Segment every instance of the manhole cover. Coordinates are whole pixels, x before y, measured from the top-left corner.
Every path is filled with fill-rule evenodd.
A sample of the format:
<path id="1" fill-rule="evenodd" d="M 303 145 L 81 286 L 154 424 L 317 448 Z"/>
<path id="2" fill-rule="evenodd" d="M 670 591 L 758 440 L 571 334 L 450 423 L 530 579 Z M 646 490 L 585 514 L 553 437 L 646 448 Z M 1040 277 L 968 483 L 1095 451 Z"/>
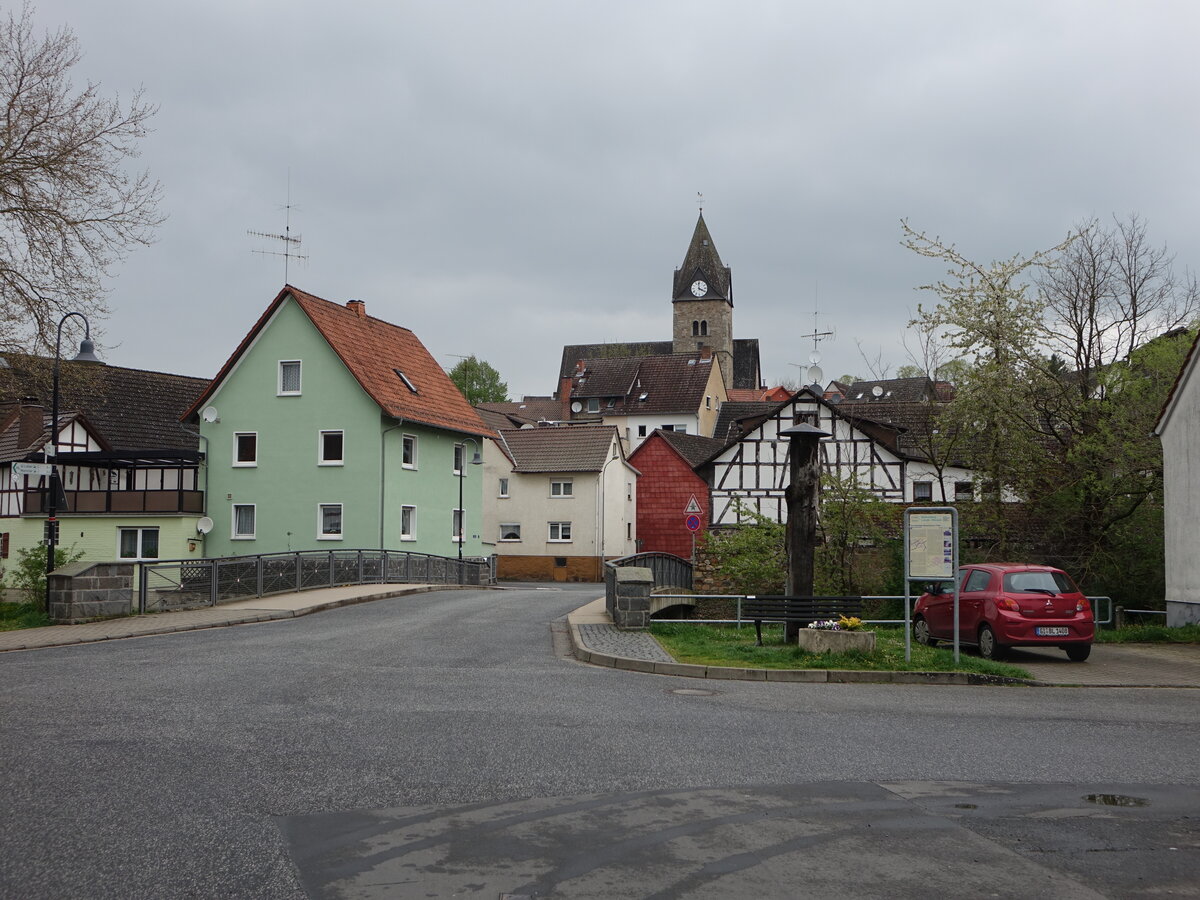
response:
<path id="1" fill-rule="evenodd" d="M 705 689 L 684 688 L 669 690 L 668 693 L 687 696 L 714 696 L 718 694 L 718 691 Z"/>

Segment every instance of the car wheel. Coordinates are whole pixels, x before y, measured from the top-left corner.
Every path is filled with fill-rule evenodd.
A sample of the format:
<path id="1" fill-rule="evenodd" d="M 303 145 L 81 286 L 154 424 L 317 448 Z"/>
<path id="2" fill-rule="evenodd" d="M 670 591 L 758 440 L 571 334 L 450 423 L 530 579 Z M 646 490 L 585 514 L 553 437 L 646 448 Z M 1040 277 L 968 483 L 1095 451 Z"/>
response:
<path id="1" fill-rule="evenodd" d="M 1088 659 L 1091 651 L 1091 644 L 1083 644 L 1081 645 L 1072 645 L 1064 647 L 1069 660 L 1076 662 L 1082 662 Z"/>
<path id="2" fill-rule="evenodd" d="M 993 660 L 998 660 L 1003 658 L 1006 648 L 997 642 L 992 628 L 986 624 L 980 627 L 978 638 L 978 648 L 981 656 L 986 659 Z"/>
<path id="3" fill-rule="evenodd" d="M 913 624 L 913 637 L 919 643 L 926 646 L 933 647 L 937 645 L 938 641 L 931 636 L 927 621 L 922 617 L 918 617 Z"/>

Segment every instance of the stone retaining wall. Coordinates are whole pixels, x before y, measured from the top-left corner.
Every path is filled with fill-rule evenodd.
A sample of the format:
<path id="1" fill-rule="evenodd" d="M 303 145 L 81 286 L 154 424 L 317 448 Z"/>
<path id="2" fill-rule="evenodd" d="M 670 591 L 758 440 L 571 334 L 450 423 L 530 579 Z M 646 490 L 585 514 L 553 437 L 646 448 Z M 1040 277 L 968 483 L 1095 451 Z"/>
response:
<path id="1" fill-rule="evenodd" d="M 134 565 L 127 563 L 104 562 L 98 563 L 76 562 L 57 569 L 49 575 L 49 617 L 56 623 L 74 624 L 94 619 L 128 615 L 132 612 Z"/>

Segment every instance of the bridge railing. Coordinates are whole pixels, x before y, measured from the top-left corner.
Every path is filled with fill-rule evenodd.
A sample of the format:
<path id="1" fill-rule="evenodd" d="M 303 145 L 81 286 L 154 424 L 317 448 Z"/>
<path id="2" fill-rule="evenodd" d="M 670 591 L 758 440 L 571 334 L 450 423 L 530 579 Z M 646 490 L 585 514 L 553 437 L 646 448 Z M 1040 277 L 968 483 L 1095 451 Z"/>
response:
<path id="1" fill-rule="evenodd" d="M 469 558 L 464 560 L 420 553 L 371 549 L 363 550 L 305 551 L 247 556 L 144 562 L 139 564 L 138 605 L 139 613 L 210 606 L 225 602 L 268 595 L 357 584 L 387 584 L 398 583 L 483 585 L 494 581 L 492 564 L 488 559 Z"/>
<path id="2" fill-rule="evenodd" d="M 606 562 L 606 582 L 608 581 L 607 572 L 609 568 L 633 566 L 647 568 L 653 573 L 655 589 L 672 588 L 683 590 L 691 590 L 693 586 L 693 565 L 689 560 L 664 552 L 644 552 Z"/>

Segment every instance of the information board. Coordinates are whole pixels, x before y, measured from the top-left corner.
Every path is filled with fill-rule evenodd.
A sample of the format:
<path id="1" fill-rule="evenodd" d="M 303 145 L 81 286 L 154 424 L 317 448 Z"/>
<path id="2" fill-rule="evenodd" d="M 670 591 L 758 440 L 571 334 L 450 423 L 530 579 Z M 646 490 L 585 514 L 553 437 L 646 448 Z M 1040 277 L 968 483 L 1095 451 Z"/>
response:
<path id="1" fill-rule="evenodd" d="M 955 538 L 953 517 L 951 513 L 935 512 L 925 513 L 910 509 L 908 519 L 908 557 L 906 561 L 908 577 L 912 579 L 947 580 L 953 579 L 955 574 Z"/>

